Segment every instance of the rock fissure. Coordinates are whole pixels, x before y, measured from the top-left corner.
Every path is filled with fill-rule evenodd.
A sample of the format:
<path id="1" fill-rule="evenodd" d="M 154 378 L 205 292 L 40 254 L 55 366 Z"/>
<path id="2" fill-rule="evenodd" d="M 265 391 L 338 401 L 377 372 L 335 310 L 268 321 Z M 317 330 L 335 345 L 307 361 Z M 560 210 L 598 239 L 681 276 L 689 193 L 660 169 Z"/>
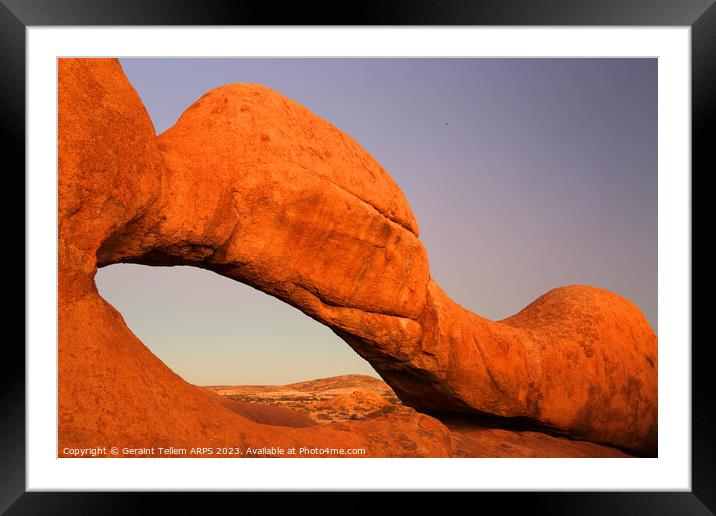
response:
<path id="1" fill-rule="evenodd" d="M 338 304 L 330 300 L 314 287 L 300 283 L 295 285 L 313 296 L 325 306 L 333 308 L 343 308 L 355 310 L 367 314 L 382 315 L 416 322 L 418 317 L 412 318 L 401 314 L 388 311 L 381 311 L 364 309 L 358 306 L 344 305 Z"/>
<path id="2" fill-rule="evenodd" d="M 324 175 L 322 175 L 300 163 L 296 162 L 289 162 L 305 170 L 316 177 L 329 183 L 335 186 L 347 194 L 353 197 L 374 210 L 387 221 L 398 226 L 417 238 L 418 235 L 413 230 L 402 223 L 398 220 L 392 218 L 387 214 L 366 200 L 359 197 L 338 184 L 332 181 Z M 366 167 L 363 164 L 362 166 L 372 174 L 372 172 Z"/>
<path id="3" fill-rule="evenodd" d="M 473 342 L 476 349 L 479 355 L 484 368 L 484 370 L 493 388 L 506 399 L 510 399 L 509 393 L 505 392 L 498 383 L 492 373 L 489 365 L 486 361 L 483 353 L 479 344 L 478 340 L 473 336 Z"/>

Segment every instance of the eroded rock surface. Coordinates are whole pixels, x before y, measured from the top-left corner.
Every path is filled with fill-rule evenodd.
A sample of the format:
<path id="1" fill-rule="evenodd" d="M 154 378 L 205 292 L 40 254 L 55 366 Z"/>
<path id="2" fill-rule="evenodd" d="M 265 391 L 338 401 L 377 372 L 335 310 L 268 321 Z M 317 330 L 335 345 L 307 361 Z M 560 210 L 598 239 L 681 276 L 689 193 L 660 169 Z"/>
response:
<path id="1" fill-rule="evenodd" d="M 470 312 L 451 301 L 430 276 L 426 252 L 418 238 L 418 228 L 407 201 L 383 168 L 347 135 L 293 101 L 265 87 L 251 84 L 234 84 L 211 90 L 189 108 L 174 126 L 157 138 L 141 102 L 115 60 L 59 60 L 59 246 L 60 444 L 120 434 L 128 440 L 190 440 L 280 443 L 304 440 L 371 444 L 373 455 L 450 456 L 450 431 L 434 418 L 418 413 L 399 421 L 388 418 L 302 428 L 268 427 L 242 417 L 170 371 L 130 332 L 119 314 L 98 296 L 93 278 L 97 267 L 119 262 L 198 266 L 251 285 L 290 304 L 331 328 L 375 367 L 404 403 L 423 411 L 473 413 L 523 417 L 572 436 L 649 453 L 656 449 L 657 339 L 641 312 L 630 302 L 605 290 L 581 286 L 563 287 L 547 293 L 513 317 L 495 323 Z"/>

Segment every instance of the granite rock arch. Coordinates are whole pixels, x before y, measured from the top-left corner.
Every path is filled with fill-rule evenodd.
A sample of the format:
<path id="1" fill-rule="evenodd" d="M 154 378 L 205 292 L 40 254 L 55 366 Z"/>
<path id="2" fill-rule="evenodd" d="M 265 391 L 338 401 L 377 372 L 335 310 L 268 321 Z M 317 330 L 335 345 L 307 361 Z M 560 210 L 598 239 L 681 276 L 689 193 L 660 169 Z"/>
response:
<path id="1" fill-rule="evenodd" d="M 81 434 L 112 426 L 111 400 L 78 391 L 94 366 L 103 379 L 118 378 L 128 389 L 133 384 L 152 385 L 148 396 L 159 400 L 176 381 L 127 329 L 119 314 L 98 296 L 93 280 L 97 267 L 121 262 L 202 267 L 250 285 L 283 300 L 331 328 L 378 371 L 405 403 L 427 413 L 450 412 L 524 418 L 569 436 L 651 453 L 657 442 L 657 338 L 639 309 L 624 298 L 595 287 L 571 286 L 551 290 L 517 314 L 502 321 L 489 321 L 455 304 L 432 279 L 417 224 L 406 199 L 384 169 L 350 137 L 296 103 L 264 86 L 237 83 L 212 90 L 188 108 L 173 127 L 156 137 L 146 111 L 115 60 L 62 59 L 59 68 L 59 211 L 60 439 L 81 440 Z M 432 429 L 430 437 L 415 432 L 408 440 L 428 455 L 449 446 L 446 435 L 431 417 L 416 415 Z M 141 421 L 167 427 L 137 401 L 130 425 L 121 430 L 128 436 L 149 437 Z M 229 438 L 237 424 L 218 421 L 212 439 Z M 94 403 L 105 408 L 102 417 L 76 416 Z M 188 436 L 197 431 L 177 418 L 173 425 Z M 132 341 L 133 352 L 128 354 L 115 343 Z M 186 390 L 183 395 L 198 399 L 205 395 Z M 369 432 L 350 437 L 357 442 L 367 439 Z M 166 439 L 161 430 L 152 437 Z M 100 359 L 87 361 L 92 352 Z"/>

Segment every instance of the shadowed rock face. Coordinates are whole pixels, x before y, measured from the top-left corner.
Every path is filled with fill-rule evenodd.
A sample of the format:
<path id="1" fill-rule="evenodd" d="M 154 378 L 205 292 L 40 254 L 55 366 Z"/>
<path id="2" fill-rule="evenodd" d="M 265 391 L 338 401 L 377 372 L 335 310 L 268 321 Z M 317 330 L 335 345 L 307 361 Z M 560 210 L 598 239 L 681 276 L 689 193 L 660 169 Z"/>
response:
<path id="1" fill-rule="evenodd" d="M 608 291 L 579 285 L 552 290 L 512 317 L 495 323 L 454 304 L 431 278 L 426 253 L 418 237 L 418 226 L 404 196 L 382 167 L 347 135 L 284 96 L 259 85 L 235 84 L 211 90 L 186 111 L 174 126 L 157 138 L 140 100 L 114 60 L 64 60 L 59 66 L 60 438 L 77 439 L 83 424 L 97 429 L 112 423 L 76 413 L 83 408 L 82 375 L 98 375 L 118 388 L 152 387 L 154 391 L 117 405 L 131 412 L 141 436 L 142 419 L 161 396 L 197 399 L 197 414 L 218 404 L 173 374 L 130 333 L 118 313 L 98 296 L 93 280 L 97 267 L 122 262 L 156 265 L 191 265 L 209 269 L 278 297 L 331 328 L 374 366 L 403 402 L 419 410 L 519 416 L 576 437 L 647 452 L 656 450 L 657 339 L 643 315 L 632 303 Z M 400 444 L 381 436 L 386 455 L 394 445 L 407 454 L 450 455 L 447 429 L 428 416 L 415 415 L 423 419 Z M 237 414 L 225 411 L 216 423 L 216 434 L 235 431 Z M 365 440 L 370 424 L 353 423 L 354 440 Z M 326 427 L 291 430 L 328 440 Z M 254 422 L 242 419 L 242 440 L 250 439 Z M 390 436 L 389 422 L 371 422 L 378 434 Z M 263 434 L 267 443 L 286 430 L 273 428 Z M 102 406 L 118 400 L 99 397 L 94 402 Z M 99 361 L 111 357 L 111 367 Z"/>

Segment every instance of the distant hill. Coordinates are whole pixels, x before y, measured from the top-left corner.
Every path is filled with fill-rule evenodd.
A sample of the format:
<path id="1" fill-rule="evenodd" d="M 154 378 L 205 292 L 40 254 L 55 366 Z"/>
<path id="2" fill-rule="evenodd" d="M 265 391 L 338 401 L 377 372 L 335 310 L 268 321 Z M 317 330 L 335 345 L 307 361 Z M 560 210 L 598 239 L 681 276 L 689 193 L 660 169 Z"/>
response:
<path id="1" fill-rule="evenodd" d="M 205 388 L 225 398 L 228 405 L 238 412 L 258 422 L 291 426 L 305 425 L 308 419 L 317 422 L 326 423 L 337 420 L 362 419 L 378 413 L 389 411 L 413 411 L 402 405 L 392 390 L 384 381 L 367 375 L 351 374 L 298 382 L 281 386 L 263 385 L 209 386 Z M 291 417 L 288 411 L 293 411 L 304 419 Z M 268 406 L 283 410 L 279 412 L 268 410 Z"/>
<path id="2" fill-rule="evenodd" d="M 227 385 L 205 386 L 205 388 L 222 395 L 239 395 L 251 393 L 271 392 L 284 391 L 282 392 L 297 391 L 302 393 L 329 394 L 345 394 L 352 390 L 363 390 L 372 391 L 394 399 L 395 395 L 390 387 L 383 381 L 372 376 L 356 374 L 350 374 L 332 377 L 310 380 L 277 386 L 273 385 Z"/>

